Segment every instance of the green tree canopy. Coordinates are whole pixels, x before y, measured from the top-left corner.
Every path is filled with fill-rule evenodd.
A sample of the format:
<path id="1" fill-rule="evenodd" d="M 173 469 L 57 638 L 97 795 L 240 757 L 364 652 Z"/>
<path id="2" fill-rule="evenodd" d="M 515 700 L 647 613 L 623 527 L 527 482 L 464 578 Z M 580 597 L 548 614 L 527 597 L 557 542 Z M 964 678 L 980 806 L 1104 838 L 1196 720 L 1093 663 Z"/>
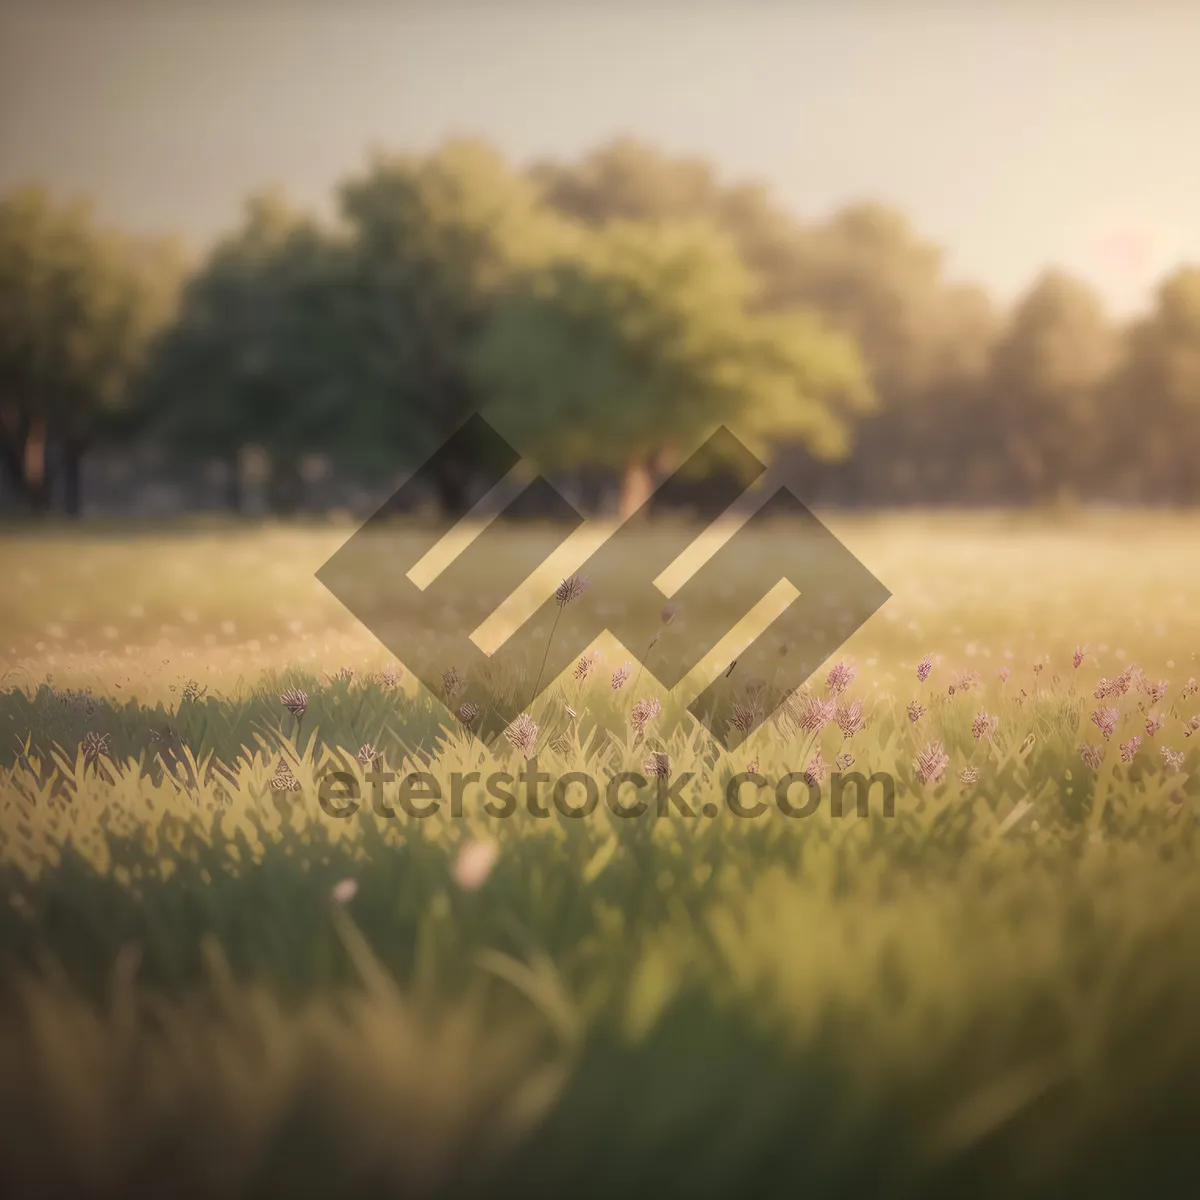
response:
<path id="1" fill-rule="evenodd" d="M 664 224 L 620 220 L 609 222 L 551 268 L 531 273 L 500 302 L 475 354 L 475 372 L 491 398 L 487 414 L 503 432 L 549 470 L 599 462 L 624 473 L 623 509 L 628 512 L 645 497 L 651 465 L 662 455 L 680 451 L 722 422 L 760 454 L 775 440 L 804 442 L 820 455 L 837 455 L 846 449 L 845 415 L 869 407 L 871 396 L 864 368 L 853 345 L 806 311 L 763 313 L 754 311 L 755 282 L 731 241 L 707 222 Z"/>
<path id="2" fill-rule="evenodd" d="M 248 443 L 265 447 L 287 465 L 306 452 L 337 451 L 350 443 L 345 418 L 350 396 L 340 385 L 335 367 L 344 316 L 347 273 L 344 251 L 328 234 L 272 193 L 250 198 L 241 227 L 222 241 L 186 288 L 177 320 L 156 342 L 140 384 L 140 394 L 156 414 L 157 431 L 188 457 L 231 456 Z"/>
<path id="3" fill-rule="evenodd" d="M 285 470 L 303 453 L 322 452 L 367 475 L 383 475 L 423 459 L 484 402 L 468 366 L 498 293 L 518 273 L 564 251 L 575 227 L 541 205 L 536 187 L 483 143 L 454 140 L 428 156 L 378 157 L 340 188 L 340 221 L 327 230 L 270 196 L 252 201 L 241 229 L 221 244 L 189 287 L 179 322 L 161 342 L 145 383 L 161 414 L 161 430 L 194 454 L 226 453 L 247 442 L 262 445 Z M 446 508 L 461 508 L 468 480 L 449 469 L 441 483 Z"/>
<path id="4" fill-rule="evenodd" d="M 182 253 L 170 243 L 138 240 L 98 225 L 85 204 L 56 205 L 41 189 L 23 188 L 0 200 L 0 453 L 13 481 L 33 509 L 45 509 L 51 501 L 53 451 L 63 464 L 67 508 L 78 512 L 80 461 L 95 437 L 129 416 L 127 386 L 155 330 L 170 316 L 182 270 Z"/>

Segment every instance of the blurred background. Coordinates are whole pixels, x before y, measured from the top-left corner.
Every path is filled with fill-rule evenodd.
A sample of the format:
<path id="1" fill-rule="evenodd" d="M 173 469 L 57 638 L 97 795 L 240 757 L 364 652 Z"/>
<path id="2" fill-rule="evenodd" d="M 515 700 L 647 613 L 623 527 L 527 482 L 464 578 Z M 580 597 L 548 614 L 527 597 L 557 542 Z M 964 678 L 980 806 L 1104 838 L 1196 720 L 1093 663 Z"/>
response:
<path id="1" fill-rule="evenodd" d="M 7 517 L 369 511 L 475 410 L 481 410 L 585 511 L 629 512 L 705 430 L 723 421 L 759 452 L 787 462 L 804 499 L 828 506 L 1192 504 L 1200 476 L 1200 228 L 1194 212 L 1200 169 L 1186 154 L 1200 100 L 1200 18 L 1187 6 L 709 5 L 82 5 L 54 2 L 0 8 L 0 502 Z M 470 503 L 471 473 L 449 472 L 427 500 L 448 511 Z"/>

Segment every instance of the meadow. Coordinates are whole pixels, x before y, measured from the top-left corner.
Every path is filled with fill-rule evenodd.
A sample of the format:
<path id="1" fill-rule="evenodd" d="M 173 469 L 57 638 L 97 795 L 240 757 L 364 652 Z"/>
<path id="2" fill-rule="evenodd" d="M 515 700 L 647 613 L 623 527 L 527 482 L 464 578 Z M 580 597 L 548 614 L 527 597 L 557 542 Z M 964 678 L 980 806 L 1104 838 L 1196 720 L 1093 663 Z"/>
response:
<path id="1" fill-rule="evenodd" d="M 1200 1168 L 1194 1133 L 1200 1114 L 1200 856 L 1196 817 L 1200 714 L 1200 519 L 1169 513 L 830 515 L 829 525 L 893 596 L 810 680 L 806 692 L 729 751 L 639 670 L 616 686 L 612 674 L 644 650 L 599 641 L 585 679 L 567 669 L 533 710 L 537 761 L 549 774 L 686 773 L 691 808 L 724 798 L 731 776 L 886 772 L 895 782 L 895 810 L 744 818 L 718 802 L 713 814 L 624 820 L 602 804 L 584 819 L 529 814 L 489 815 L 482 783 L 466 786 L 460 812 L 380 817 L 366 801 L 346 820 L 321 810 L 320 783 L 336 770 L 370 796 L 369 770 L 450 776 L 523 769 L 529 744 L 503 737 L 485 746 L 313 577 L 351 531 L 350 525 L 21 528 L 0 535 L 0 868 L 8 901 L 0 914 L 0 1180 L 5 1195 L 774 1195 L 928 1197 L 1193 1195 Z"/>

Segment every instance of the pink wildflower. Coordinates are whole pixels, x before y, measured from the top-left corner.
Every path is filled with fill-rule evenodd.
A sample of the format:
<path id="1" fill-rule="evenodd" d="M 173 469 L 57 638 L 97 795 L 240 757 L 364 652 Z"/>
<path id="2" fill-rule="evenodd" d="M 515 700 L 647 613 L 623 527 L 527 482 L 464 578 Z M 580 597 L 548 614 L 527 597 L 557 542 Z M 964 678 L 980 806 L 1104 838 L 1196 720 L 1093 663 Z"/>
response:
<path id="1" fill-rule="evenodd" d="M 979 711 L 973 720 L 971 730 L 974 740 L 980 740 L 986 737 L 990 739 L 994 734 L 998 726 L 998 717 L 990 715 L 984 711 Z"/>
<path id="2" fill-rule="evenodd" d="M 1091 714 L 1091 720 L 1101 731 L 1106 741 L 1111 737 L 1116 728 L 1119 718 L 1119 711 L 1113 707 L 1098 708 Z"/>
<path id="3" fill-rule="evenodd" d="M 914 764 L 917 780 L 923 784 L 931 783 L 935 784 L 941 780 L 949 763 L 949 758 L 940 742 L 934 742 L 919 752 Z"/>
<path id="4" fill-rule="evenodd" d="M 862 715 L 862 700 L 856 700 L 851 703 L 838 705 L 835 716 L 836 722 L 844 738 L 851 738 L 865 727 L 865 721 Z"/>
<path id="5" fill-rule="evenodd" d="M 840 694 L 852 683 L 858 673 L 855 669 L 843 661 L 839 661 L 829 672 L 826 682 L 827 689 L 833 694 Z"/>
<path id="6" fill-rule="evenodd" d="M 1142 742 L 1142 737 L 1139 735 L 1135 735 L 1127 741 L 1121 744 L 1120 749 L 1122 762 L 1128 763 L 1134 758 Z"/>

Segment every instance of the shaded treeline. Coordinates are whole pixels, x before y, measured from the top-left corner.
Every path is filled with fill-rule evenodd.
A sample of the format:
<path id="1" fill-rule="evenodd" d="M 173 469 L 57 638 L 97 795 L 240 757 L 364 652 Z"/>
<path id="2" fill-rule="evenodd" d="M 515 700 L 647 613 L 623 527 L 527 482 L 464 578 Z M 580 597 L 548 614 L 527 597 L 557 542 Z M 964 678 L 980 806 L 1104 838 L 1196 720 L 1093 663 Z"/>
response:
<path id="1" fill-rule="evenodd" d="M 669 158 L 633 141 L 616 141 L 573 163 L 545 163 L 520 171 L 483 142 L 456 140 L 425 156 L 379 156 L 338 188 L 337 218 L 323 224 L 271 194 L 251 198 L 242 221 L 203 260 L 188 265 L 177 250 L 101 228 L 82 206 L 62 206 L 32 187 L 0 200 L 0 455 L 7 483 L 33 511 L 47 509 L 56 495 L 78 512 L 80 459 L 96 440 L 159 442 L 181 461 L 227 460 L 251 445 L 270 455 L 274 503 L 286 508 L 305 460 L 317 455 L 362 480 L 383 480 L 426 456 L 477 409 L 547 473 L 619 483 L 620 504 L 629 511 L 702 429 L 724 420 L 758 452 L 791 454 L 815 497 L 844 504 L 1039 504 L 1066 498 L 1190 504 L 1200 495 L 1200 269 L 1183 266 L 1161 282 L 1151 312 L 1126 326 L 1112 321 L 1087 285 L 1060 272 L 1043 273 L 1009 311 L 999 312 L 982 289 L 947 278 L 941 251 L 887 206 L 860 204 L 813 225 L 786 214 L 760 186 L 726 184 L 704 160 Z M 438 485 L 445 508 L 461 508 L 472 491 L 468 475 L 449 469 Z"/>

